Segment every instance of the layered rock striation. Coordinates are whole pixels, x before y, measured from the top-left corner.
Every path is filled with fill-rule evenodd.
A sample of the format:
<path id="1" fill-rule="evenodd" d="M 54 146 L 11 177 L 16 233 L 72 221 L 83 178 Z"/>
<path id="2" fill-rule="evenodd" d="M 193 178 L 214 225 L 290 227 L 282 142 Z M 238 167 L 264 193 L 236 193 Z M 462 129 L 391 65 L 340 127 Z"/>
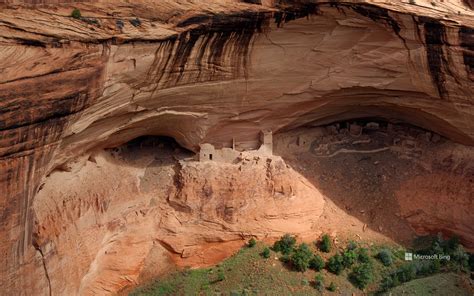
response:
<path id="1" fill-rule="evenodd" d="M 434 131 L 462 144 L 474 144 L 474 107 L 472 99 L 474 92 L 474 29 L 473 12 L 461 1 L 445 1 L 438 6 L 382 1 L 268 1 L 245 3 L 230 0 L 214 1 L 165 1 L 138 1 L 131 3 L 113 1 L 33 6 L 9 2 L 0 8 L 0 223 L 1 246 L 0 284 L 7 294 L 28 294 L 32 291 L 54 294 L 65 292 L 55 287 L 46 271 L 45 253 L 54 254 L 59 246 L 52 247 L 39 235 L 38 220 L 46 212 L 34 210 L 35 196 L 47 175 L 70 160 L 94 150 L 117 146 L 141 135 L 171 136 L 184 147 L 196 152 L 202 142 L 226 147 L 236 138 L 244 149 L 258 146 L 258 133 L 262 130 L 283 131 L 306 125 L 316 125 L 360 117 L 377 117 L 406 122 Z M 82 19 L 70 18 L 72 7 L 80 8 Z M 76 287 L 70 293 L 83 291 Z"/>

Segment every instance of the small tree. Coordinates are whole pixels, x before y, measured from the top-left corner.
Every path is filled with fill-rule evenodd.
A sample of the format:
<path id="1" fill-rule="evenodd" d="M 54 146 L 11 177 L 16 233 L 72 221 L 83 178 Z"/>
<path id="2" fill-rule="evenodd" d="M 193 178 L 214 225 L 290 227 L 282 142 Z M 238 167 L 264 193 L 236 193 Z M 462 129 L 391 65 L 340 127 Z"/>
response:
<path id="1" fill-rule="evenodd" d="M 287 255 L 291 253 L 296 243 L 296 241 L 295 237 L 294 237 L 289 234 L 286 234 L 279 239 L 281 240 L 276 241 L 273 246 L 273 250 L 277 252 L 281 252 L 282 254 Z"/>
<path id="2" fill-rule="evenodd" d="M 310 261 L 313 255 L 310 249 L 307 244 L 303 243 L 296 249 L 291 257 L 291 262 L 293 267 L 298 271 L 304 272 L 308 269 Z"/>
<path id="3" fill-rule="evenodd" d="M 330 239 L 329 235 L 325 234 L 324 234 L 320 243 L 320 250 L 327 253 L 331 251 L 332 245 L 331 239 Z"/>
<path id="4" fill-rule="evenodd" d="M 309 263 L 309 267 L 314 270 L 317 271 L 319 271 L 323 269 L 325 265 L 325 263 L 322 257 L 316 254 L 311 258 L 311 259 Z"/>
<path id="5" fill-rule="evenodd" d="M 270 258 L 270 249 L 267 247 L 265 247 L 262 252 L 262 257 L 266 259 Z"/>
<path id="6" fill-rule="evenodd" d="M 361 289 L 364 289 L 373 279 L 373 269 L 371 264 L 365 263 L 355 267 L 350 275 L 350 279 L 354 285 Z"/>
<path id="7" fill-rule="evenodd" d="M 362 263 L 368 263 L 370 261 L 370 257 L 366 248 L 359 248 L 357 253 L 358 255 L 358 261 Z"/>
<path id="8" fill-rule="evenodd" d="M 329 291 L 334 292 L 336 291 L 337 287 L 334 283 L 335 282 L 331 282 L 328 288 Z"/>
<path id="9" fill-rule="evenodd" d="M 318 291 L 322 292 L 324 289 L 324 277 L 320 274 L 319 274 L 315 276 L 315 287 Z"/>
<path id="10" fill-rule="evenodd" d="M 256 241 L 255 238 L 251 238 L 248 243 L 248 247 L 251 248 L 255 246 L 256 245 Z"/>
<path id="11" fill-rule="evenodd" d="M 347 251 L 343 253 L 343 262 L 345 267 L 350 267 L 356 262 L 357 258 L 357 254 L 353 251 Z"/>
<path id="12" fill-rule="evenodd" d="M 383 249 L 378 253 L 377 257 L 383 264 L 385 266 L 390 266 L 393 262 L 392 253 L 387 249 Z"/>
<path id="13" fill-rule="evenodd" d="M 81 17 L 81 13 L 79 9 L 75 8 L 75 10 L 74 8 L 71 14 L 71 18 L 72 17 L 75 19 L 80 19 Z"/>
<path id="14" fill-rule="evenodd" d="M 343 271 L 344 267 L 343 258 L 340 254 L 337 254 L 329 258 L 327 265 L 328 270 L 333 273 L 337 275 L 338 275 Z"/>

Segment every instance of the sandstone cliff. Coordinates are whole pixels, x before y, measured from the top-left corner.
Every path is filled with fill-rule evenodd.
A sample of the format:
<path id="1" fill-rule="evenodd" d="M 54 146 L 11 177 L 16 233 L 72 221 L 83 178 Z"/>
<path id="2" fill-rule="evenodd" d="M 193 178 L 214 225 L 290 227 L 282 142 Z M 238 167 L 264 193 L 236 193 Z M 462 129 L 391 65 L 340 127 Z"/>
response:
<path id="1" fill-rule="evenodd" d="M 34 224 L 49 211 L 33 212 L 35 196 L 43 179 L 56 168 L 88 151 L 117 146 L 141 135 L 171 136 L 182 146 L 195 152 L 204 141 L 227 147 L 234 137 L 246 148 L 256 147 L 259 130 L 268 129 L 278 132 L 309 124 L 315 125 L 362 117 L 379 117 L 406 122 L 434 131 L 462 144 L 474 145 L 474 20 L 469 1 L 443 1 L 433 6 L 427 1 L 416 1 L 417 5 L 396 1 L 248 1 L 219 0 L 180 1 L 164 0 L 127 2 L 107 1 L 35 6 L 18 4 L 54 3 L 58 1 L 4 1 L 0 9 L 0 224 L 1 245 L 0 284 L 5 294 L 60 294 L 66 292 L 56 287 L 46 271 L 45 254 L 61 253 L 60 246 L 52 247 L 40 238 L 43 231 L 55 231 L 56 236 L 62 236 L 61 224 L 52 224 L 59 229 L 39 230 Z M 70 18 L 72 7 L 79 7 L 83 19 Z M 67 293 L 84 291 L 75 282 Z M 84 278 L 86 282 L 101 281 L 97 278 Z"/>

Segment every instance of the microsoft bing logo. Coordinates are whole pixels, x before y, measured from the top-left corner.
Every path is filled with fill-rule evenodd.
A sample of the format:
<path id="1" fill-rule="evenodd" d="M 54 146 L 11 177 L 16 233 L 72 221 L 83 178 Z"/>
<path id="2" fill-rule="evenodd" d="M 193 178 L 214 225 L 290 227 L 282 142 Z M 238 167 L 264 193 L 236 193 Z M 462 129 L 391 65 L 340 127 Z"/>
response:
<path id="1" fill-rule="evenodd" d="M 405 261 L 413 261 L 413 253 L 405 252 Z"/>

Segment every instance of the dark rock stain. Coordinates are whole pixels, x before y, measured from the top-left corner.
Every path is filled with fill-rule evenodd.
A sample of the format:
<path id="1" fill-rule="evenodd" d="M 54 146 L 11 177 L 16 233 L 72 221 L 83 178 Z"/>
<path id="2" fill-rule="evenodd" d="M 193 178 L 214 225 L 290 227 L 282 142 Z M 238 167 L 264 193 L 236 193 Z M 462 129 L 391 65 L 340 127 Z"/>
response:
<path id="1" fill-rule="evenodd" d="M 149 72 L 149 78 L 158 84 L 158 89 L 193 83 L 241 77 L 247 77 L 247 69 L 249 62 L 249 55 L 255 35 L 264 31 L 268 27 L 269 13 L 248 11 L 243 13 L 228 15 L 222 14 L 194 16 L 179 23 L 178 27 L 194 26 L 175 38 L 164 41 L 158 46 L 156 58 Z M 165 47 L 169 53 L 164 52 Z"/>
<path id="2" fill-rule="evenodd" d="M 361 15 L 369 18 L 375 22 L 383 22 L 390 26 L 397 36 L 401 38 L 400 35 L 401 28 L 397 21 L 389 15 L 388 10 L 378 7 L 370 5 L 351 5 L 350 8 Z"/>
<path id="3" fill-rule="evenodd" d="M 463 51 L 463 57 L 464 65 L 466 66 L 466 70 L 468 73 L 468 75 L 474 74 L 474 29 L 468 27 L 462 26 L 459 31 L 459 33 L 460 45 Z"/>
<path id="4" fill-rule="evenodd" d="M 315 15 L 319 14 L 320 10 L 319 9 L 319 5 L 315 3 L 292 3 L 292 6 L 288 7 L 281 6 L 279 7 L 280 11 L 274 13 L 273 17 L 278 28 L 282 27 L 284 23 L 287 23 L 294 20 L 302 18 L 307 18 L 311 15 Z M 280 3 L 283 5 L 284 3 Z"/>
<path id="5" fill-rule="evenodd" d="M 463 3 L 468 7 L 471 9 L 474 9 L 474 1 L 472 0 L 463 0 Z"/>
<path id="6" fill-rule="evenodd" d="M 424 29 L 424 35 L 428 66 L 433 82 L 438 90 L 440 97 L 445 98 L 448 94 L 446 86 L 446 73 L 451 73 L 447 59 L 444 54 L 443 45 L 449 45 L 446 40 L 447 40 L 445 27 L 442 23 L 435 19 L 427 17 L 418 17 L 418 23 L 423 25 Z"/>

